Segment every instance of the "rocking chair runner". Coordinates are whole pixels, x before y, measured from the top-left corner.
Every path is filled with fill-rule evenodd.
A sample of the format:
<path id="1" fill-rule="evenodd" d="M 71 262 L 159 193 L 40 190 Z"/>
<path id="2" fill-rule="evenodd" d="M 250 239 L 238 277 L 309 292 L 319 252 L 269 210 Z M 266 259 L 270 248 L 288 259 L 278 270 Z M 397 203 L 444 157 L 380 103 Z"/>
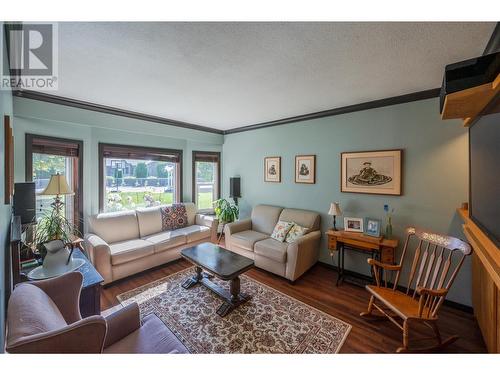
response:
<path id="1" fill-rule="evenodd" d="M 382 317 L 390 320 L 403 331 L 403 346 L 398 348 L 396 352 L 426 352 L 441 349 L 455 341 L 459 336 L 453 336 L 443 341 L 441 337 L 437 323 L 438 319 L 438 311 L 444 301 L 445 297 L 466 257 L 472 253 L 470 245 L 458 239 L 410 227 L 406 229 L 406 239 L 399 264 L 393 265 L 382 263 L 373 259 L 368 259 L 368 263 L 373 267 L 376 285 L 367 285 L 366 289 L 371 293 L 367 311 L 359 315 L 366 317 Z M 425 339 L 436 339 L 436 345 L 415 349 L 409 349 L 409 337 L 410 323 L 418 323 L 419 321 L 432 329 L 434 335 Z M 418 242 L 410 269 L 405 293 L 398 291 L 397 287 L 411 238 L 416 238 Z M 396 276 L 392 287 L 389 287 L 387 277 L 388 271 L 396 271 Z M 375 308 L 383 315 L 373 314 Z M 402 324 L 395 319 L 402 318 Z M 381 302 L 382 306 L 377 303 Z"/>

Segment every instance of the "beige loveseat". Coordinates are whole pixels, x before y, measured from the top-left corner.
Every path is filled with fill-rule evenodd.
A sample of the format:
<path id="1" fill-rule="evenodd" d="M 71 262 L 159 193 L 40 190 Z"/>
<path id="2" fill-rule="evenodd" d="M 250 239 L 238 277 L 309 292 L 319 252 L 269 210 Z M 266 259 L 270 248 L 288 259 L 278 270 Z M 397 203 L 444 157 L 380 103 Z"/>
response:
<path id="1" fill-rule="evenodd" d="M 162 231 L 162 223 L 160 206 L 115 213 L 104 213 L 91 216 L 89 220 L 89 232 L 85 236 L 85 245 L 93 264 L 104 279 L 104 285 L 108 283 L 179 258 L 181 250 L 199 243 L 215 240 L 218 223 L 216 219 L 212 216 L 197 214 L 194 203 L 185 203 L 189 225 L 183 228 L 171 231 Z"/>
<path id="2" fill-rule="evenodd" d="M 319 248 L 321 236 L 320 225 L 320 215 L 312 211 L 265 205 L 258 205 L 252 210 L 251 218 L 234 222 L 225 226 L 225 236 L 226 246 L 229 250 L 255 260 L 256 266 L 286 278 L 293 282 L 313 265 L 317 262 L 319 255 Z M 292 222 L 309 229 L 308 233 L 292 243 L 280 242 L 270 237 L 278 220 Z"/>

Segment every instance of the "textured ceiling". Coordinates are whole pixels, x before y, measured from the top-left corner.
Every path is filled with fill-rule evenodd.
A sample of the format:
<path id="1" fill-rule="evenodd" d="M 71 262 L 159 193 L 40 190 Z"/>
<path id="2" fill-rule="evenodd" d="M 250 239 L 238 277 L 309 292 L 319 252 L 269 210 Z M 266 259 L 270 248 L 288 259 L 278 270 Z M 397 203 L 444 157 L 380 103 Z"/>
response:
<path id="1" fill-rule="evenodd" d="M 215 128 L 223 130 L 439 87 L 446 64 L 481 55 L 496 23 L 59 23 L 59 91 L 53 94 L 71 98 Z"/>

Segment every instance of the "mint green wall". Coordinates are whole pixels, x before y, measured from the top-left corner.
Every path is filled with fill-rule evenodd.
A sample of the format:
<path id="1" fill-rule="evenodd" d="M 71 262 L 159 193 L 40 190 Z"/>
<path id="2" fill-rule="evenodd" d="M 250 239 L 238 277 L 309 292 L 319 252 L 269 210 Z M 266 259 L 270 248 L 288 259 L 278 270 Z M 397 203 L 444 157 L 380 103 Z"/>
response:
<path id="1" fill-rule="evenodd" d="M 2 171 L 0 174 L 0 246 L 1 249 L 0 254 L 0 352 L 3 352 L 5 309 L 4 301 L 5 299 L 5 293 L 4 276 L 6 260 L 5 255 L 7 253 L 8 237 L 11 210 L 10 205 L 4 205 L 4 186 L 5 174 L 4 172 L 5 144 L 3 124 L 3 119 L 4 115 L 12 116 L 12 96 L 10 91 L 4 91 L 0 91 L 0 109 L 1 123 L 2 125 L 0 133 L 0 170 Z M 0 22 L 0 38 L 4 39 L 4 33 L 3 22 Z M 2 51 L 3 63 L 7 63 L 5 50 Z"/>
<path id="2" fill-rule="evenodd" d="M 384 218 L 383 206 L 386 202 L 396 209 L 393 218 L 395 235 L 403 240 L 403 230 L 408 225 L 415 225 L 463 238 L 456 208 L 468 199 L 468 167 L 467 132 L 458 121 L 441 121 L 437 98 L 421 101 L 341 115 L 229 135 L 225 136 L 223 161 L 225 180 L 232 176 L 241 175 L 242 197 L 239 201 L 243 217 L 249 216 L 252 206 L 262 203 L 314 210 L 322 214 L 322 232 L 332 225 L 332 218 L 326 215 L 331 201 L 339 201 L 345 216 Z M 404 194 L 400 197 L 345 193 L 340 193 L 340 152 L 404 148 L 403 188 Z M 316 185 L 294 184 L 294 157 L 301 154 L 317 154 L 317 180 Z M 471 305 L 471 294 L 470 262 L 467 261 L 449 295 L 450 300 Z M 264 156 L 282 156 L 282 183 L 264 183 L 263 178 Z M 345 263 L 347 269 L 369 274 L 369 269 L 364 256 L 347 252 Z M 320 258 L 321 262 L 332 263 L 323 237 Z M 225 183 L 224 196 L 228 196 L 228 187 Z"/>
<path id="3" fill-rule="evenodd" d="M 176 127 L 74 108 L 22 98 L 14 97 L 15 131 L 15 182 L 25 181 L 25 134 L 29 133 L 73 139 L 82 140 L 84 144 L 84 217 L 98 212 L 98 142 L 153 147 L 179 149 L 183 150 L 183 201 L 192 201 L 192 166 L 192 150 L 222 151 L 223 135 Z"/>

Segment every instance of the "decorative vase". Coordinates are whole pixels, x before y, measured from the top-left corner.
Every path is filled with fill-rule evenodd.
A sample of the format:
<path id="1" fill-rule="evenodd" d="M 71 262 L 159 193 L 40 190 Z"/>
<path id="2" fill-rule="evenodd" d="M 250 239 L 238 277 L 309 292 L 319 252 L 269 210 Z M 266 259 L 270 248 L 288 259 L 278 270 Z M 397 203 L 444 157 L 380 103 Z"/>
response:
<path id="1" fill-rule="evenodd" d="M 392 237 L 392 217 L 390 216 L 388 216 L 388 218 L 386 226 L 385 235 L 386 239 L 391 239 Z"/>
<path id="2" fill-rule="evenodd" d="M 63 241 L 59 240 L 54 240 L 44 244 L 47 251 L 43 261 L 43 267 L 47 272 L 51 273 L 55 273 L 61 271 L 65 269 L 68 261 L 70 252 L 65 246 Z"/>

